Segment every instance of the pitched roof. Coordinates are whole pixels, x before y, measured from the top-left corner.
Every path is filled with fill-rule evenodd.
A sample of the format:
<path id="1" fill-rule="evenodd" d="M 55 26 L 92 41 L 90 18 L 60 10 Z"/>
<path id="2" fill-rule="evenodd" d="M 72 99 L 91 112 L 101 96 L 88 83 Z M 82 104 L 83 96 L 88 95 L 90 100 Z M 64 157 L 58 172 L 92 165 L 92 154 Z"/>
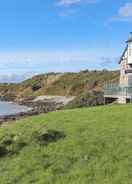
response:
<path id="1" fill-rule="evenodd" d="M 129 43 L 127 42 L 132 42 L 132 38 L 130 38 L 125 42 Z"/>
<path id="2" fill-rule="evenodd" d="M 129 39 L 126 41 L 127 43 L 132 42 L 132 32 L 130 32 L 129 35 Z"/>
<path id="3" fill-rule="evenodd" d="M 120 64 L 124 56 L 126 51 L 127 51 L 128 47 L 128 43 L 131 42 L 132 42 L 132 32 L 130 32 L 129 37 L 130 38 L 126 41 L 127 45 L 125 48 L 123 53 L 119 61 L 119 65 Z"/>
<path id="4" fill-rule="evenodd" d="M 124 56 L 126 51 L 127 51 L 128 47 L 128 44 L 125 48 L 123 53 L 119 61 L 119 65 L 120 64 Z"/>

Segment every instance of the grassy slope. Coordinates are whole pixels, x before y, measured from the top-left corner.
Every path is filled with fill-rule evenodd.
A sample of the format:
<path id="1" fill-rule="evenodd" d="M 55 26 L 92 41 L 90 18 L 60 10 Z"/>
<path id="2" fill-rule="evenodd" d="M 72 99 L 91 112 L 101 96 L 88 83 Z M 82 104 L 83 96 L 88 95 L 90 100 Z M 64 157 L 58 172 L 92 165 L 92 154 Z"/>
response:
<path id="1" fill-rule="evenodd" d="M 94 89 L 95 88 L 99 90 L 102 90 L 104 83 L 109 81 L 116 82 L 119 80 L 119 71 L 86 71 L 82 72 L 76 73 L 71 73 L 57 74 L 53 73 L 41 75 L 36 76 L 19 84 L 13 85 L 0 85 L 0 96 L 16 96 L 17 98 L 18 99 L 22 97 L 36 96 L 41 95 L 54 95 L 77 96 L 86 91 L 89 91 Z M 39 88 L 37 90 L 33 90 L 35 86 Z"/>
<path id="2" fill-rule="evenodd" d="M 27 146 L 22 149 L 19 153 L 0 158 L 0 183 L 5 184 L 48 184 L 131 184 L 132 178 L 132 105 L 127 105 L 125 106 L 112 106 L 88 108 L 53 112 L 46 115 L 42 115 L 25 119 L 11 125 L 7 124 L 0 128 L 0 139 L 7 134 L 15 134 L 23 140 L 27 142 Z M 59 131 L 64 131 L 66 137 L 54 143 L 50 143 L 48 146 L 40 145 L 32 141 L 32 135 L 36 132 L 43 132 L 47 129 L 51 129 Z"/>

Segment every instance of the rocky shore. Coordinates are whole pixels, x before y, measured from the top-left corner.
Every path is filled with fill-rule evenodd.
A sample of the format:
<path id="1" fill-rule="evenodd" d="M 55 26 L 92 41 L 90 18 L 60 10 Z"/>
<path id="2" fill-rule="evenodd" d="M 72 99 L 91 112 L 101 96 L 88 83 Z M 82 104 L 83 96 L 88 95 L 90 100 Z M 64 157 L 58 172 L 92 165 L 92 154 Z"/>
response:
<path id="1" fill-rule="evenodd" d="M 25 105 L 23 106 L 31 107 L 31 110 L 24 112 L 18 113 L 14 115 L 8 115 L 0 116 L 0 123 L 17 120 L 24 117 L 36 115 L 43 113 L 47 113 L 51 111 L 54 111 L 62 109 L 63 107 L 75 98 L 75 97 L 56 96 L 39 96 L 39 97 L 27 99 L 22 99 L 16 102 L 20 105 Z M 7 99 L 1 99 L 4 101 L 6 100 L 7 102 Z"/>
<path id="2" fill-rule="evenodd" d="M 19 120 L 19 119 L 30 116 L 37 115 L 38 113 L 34 111 L 27 111 L 29 112 L 24 112 L 18 113 L 14 115 L 8 115 L 0 116 L 0 124 L 3 124 L 4 122 L 11 121 Z"/>

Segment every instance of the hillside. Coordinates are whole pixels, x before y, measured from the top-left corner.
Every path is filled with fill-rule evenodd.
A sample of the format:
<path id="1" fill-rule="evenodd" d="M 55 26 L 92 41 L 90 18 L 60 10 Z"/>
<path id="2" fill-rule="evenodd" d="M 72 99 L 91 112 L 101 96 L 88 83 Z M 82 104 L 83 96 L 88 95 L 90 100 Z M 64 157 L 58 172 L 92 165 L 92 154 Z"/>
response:
<path id="1" fill-rule="evenodd" d="M 0 127 L 0 183 L 5 184 L 74 184 L 126 184 L 130 184 L 132 180 L 132 130 L 131 115 L 132 109 L 131 105 L 126 105 L 122 106 L 111 106 L 87 108 L 54 112 L 44 115 L 40 115 L 35 117 L 31 117 L 17 122 L 16 123 L 6 124 Z"/>
<path id="2" fill-rule="evenodd" d="M 34 77 L 19 84 L 1 84 L 0 87 L 0 97 L 4 99 L 18 100 L 25 98 L 25 99 L 35 97 L 41 95 L 50 95 L 71 96 L 77 96 L 82 94 L 83 93 L 93 91 L 102 91 L 104 83 L 112 81 L 113 82 L 117 82 L 119 79 L 119 71 L 86 71 L 88 70 L 77 73 L 52 73 L 40 75 Z"/>

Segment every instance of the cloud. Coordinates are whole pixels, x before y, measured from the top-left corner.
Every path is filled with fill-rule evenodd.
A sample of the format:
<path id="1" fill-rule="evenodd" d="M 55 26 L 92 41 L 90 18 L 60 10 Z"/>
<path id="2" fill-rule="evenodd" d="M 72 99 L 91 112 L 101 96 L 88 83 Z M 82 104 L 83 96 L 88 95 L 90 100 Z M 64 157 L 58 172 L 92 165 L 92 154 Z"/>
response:
<path id="1" fill-rule="evenodd" d="M 115 65 L 116 66 L 119 60 L 119 57 L 101 57 L 100 59 L 100 63 L 101 67 L 105 68 L 109 68 L 111 65 Z"/>
<path id="2" fill-rule="evenodd" d="M 62 11 L 60 11 L 59 16 L 61 17 L 65 17 L 73 15 L 77 13 L 79 11 L 76 9 L 66 9 Z"/>
<path id="3" fill-rule="evenodd" d="M 124 6 L 120 7 L 120 8 L 118 13 L 120 17 L 132 17 L 132 3 L 126 3 Z"/>
<path id="4" fill-rule="evenodd" d="M 112 18 L 113 21 L 122 21 L 131 22 L 132 20 L 132 3 L 127 3 L 125 4 L 119 8 L 117 15 Z"/>
<path id="5" fill-rule="evenodd" d="M 15 83 L 22 82 L 22 81 L 27 79 L 30 78 L 36 74 L 34 73 L 29 73 L 17 74 L 13 73 L 11 74 L 4 74 L 0 75 L 0 83 Z"/>
<path id="6" fill-rule="evenodd" d="M 77 4 L 81 2 L 81 0 L 59 0 L 57 4 L 60 6 L 66 5 L 64 6 L 70 5 Z"/>
<path id="7" fill-rule="evenodd" d="M 67 6 L 76 5 L 82 3 L 93 4 L 98 2 L 98 0 L 58 0 L 57 5 L 60 6 Z"/>
<path id="8" fill-rule="evenodd" d="M 61 17 L 65 17 L 69 16 L 74 15 L 77 13 L 79 13 L 79 7 L 82 5 L 96 4 L 97 3 L 103 0 L 55 0 L 57 1 L 56 4 L 59 8 L 59 16 Z"/>
<path id="9" fill-rule="evenodd" d="M 60 50 L 62 49 L 54 50 L 27 51 L 7 52 L 0 52 L 0 76 L 5 74 L 9 76 L 13 74 L 17 75 L 30 74 L 35 74 L 51 72 L 67 72 L 74 71 L 72 72 L 79 71 L 85 69 L 100 69 L 104 67 L 104 65 L 107 65 L 106 61 L 111 62 L 106 58 L 111 58 L 111 55 L 116 57 L 117 53 L 116 54 L 115 49 L 109 48 L 110 49 L 102 48 L 96 48 L 94 49 L 78 49 L 72 50 L 68 49 Z M 109 68 L 113 68 L 113 63 L 111 63 L 110 65 L 109 63 Z M 106 57 L 100 60 L 101 56 L 102 56 Z"/>

